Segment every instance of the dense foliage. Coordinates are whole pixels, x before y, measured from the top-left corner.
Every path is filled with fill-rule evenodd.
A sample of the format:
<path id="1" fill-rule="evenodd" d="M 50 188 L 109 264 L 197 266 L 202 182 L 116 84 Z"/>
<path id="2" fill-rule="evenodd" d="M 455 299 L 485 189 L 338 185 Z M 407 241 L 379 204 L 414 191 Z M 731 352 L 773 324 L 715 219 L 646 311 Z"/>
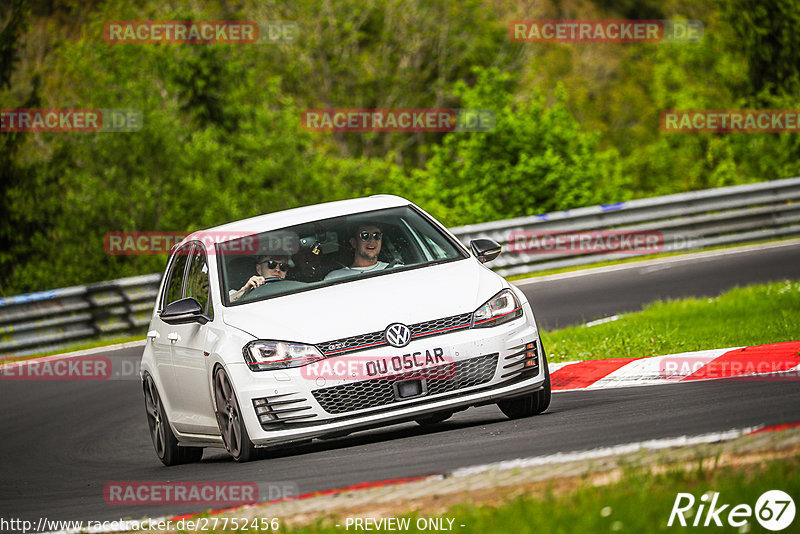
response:
<path id="1" fill-rule="evenodd" d="M 800 137 L 796 134 L 668 134 L 659 131 L 658 116 L 663 109 L 798 108 L 800 7 L 790 0 L 685 2 L 581 1 L 526 4 L 511 1 L 381 0 L 204 2 L 13 0 L 0 6 L 0 102 L 2 108 L 133 108 L 143 111 L 144 128 L 134 133 L 0 133 L 0 294 L 10 294 L 159 271 L 165 257 L 106 255 L 102 236 L 111 231 L 186 231 L 299 205 L 379 193 L 405 195 L 452 226 L 666 193 L 793 176 L 800 165 Z M 522 44 L 509 41 L 508 22 L 515 19 L 610 18 L 697 18 L 706 26 L 702 42 L 679 44 Z M 304 108 L 482 108 L 495 110 L 498 127 L 487 133 L 325 133 L 305 131 L 299 119 Z M 103 41 L 103 23 L 113 20 L 294 20 L 300 25 L 297 42 L 278 44 L 109 44 Z"/>

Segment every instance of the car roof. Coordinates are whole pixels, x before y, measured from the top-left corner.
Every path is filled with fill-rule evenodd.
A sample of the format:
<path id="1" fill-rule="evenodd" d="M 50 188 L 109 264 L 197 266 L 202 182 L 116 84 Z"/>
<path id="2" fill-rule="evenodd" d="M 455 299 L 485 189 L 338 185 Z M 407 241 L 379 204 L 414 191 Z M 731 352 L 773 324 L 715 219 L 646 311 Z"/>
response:
<path id="1" fill-rule="evenodd" d="M 405 206 L 412 204 L 409 200 L 393 195 L 375 195 L 368 197 L 336 201 L 295 208 L 261 215 L 229 223 L 199 231 L 203 233 L 210 232 L 230 233 L 236 235 L 246 235 L 284 228 L 290 226 L 338 216 L 348 215 L 382 209 Z M 176 246 L 191 240 L 194 234 L 188 236 Z"/>

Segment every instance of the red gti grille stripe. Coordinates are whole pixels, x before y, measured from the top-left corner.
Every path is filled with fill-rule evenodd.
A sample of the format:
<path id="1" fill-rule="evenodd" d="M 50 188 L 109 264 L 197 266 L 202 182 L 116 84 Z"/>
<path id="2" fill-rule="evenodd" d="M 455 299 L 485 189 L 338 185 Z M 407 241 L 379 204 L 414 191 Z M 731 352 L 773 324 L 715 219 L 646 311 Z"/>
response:
<path id="1" fill-rule="evenodd" d="M 385 341 L 381 342 L 363 345 L 352 347 L 331 351 L 326 352 L 325 354 L 333 354 L 341 352 L 346 352 L 374 346 L 387 344 Z"/>
<path id="2" fill-rule="evenodd" d="M 470 323 L 464 323 L 466 324 L 458 325 L 428 332 L 424 332 L 412 335 L 412 338 L 423 336 L 427 336 L 433 334 L 447 331 L 460 328 L 468 327 Z"/>

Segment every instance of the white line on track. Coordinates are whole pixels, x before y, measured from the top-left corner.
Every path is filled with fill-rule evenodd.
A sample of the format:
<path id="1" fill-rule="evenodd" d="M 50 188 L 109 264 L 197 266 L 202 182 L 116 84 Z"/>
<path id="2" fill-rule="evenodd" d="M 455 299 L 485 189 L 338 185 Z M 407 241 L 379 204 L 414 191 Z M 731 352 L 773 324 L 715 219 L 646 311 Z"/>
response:
<path id="1" fill-rule="evenodd" d="M 502 471 L 520 468 L 539 466 L 586 460 L 591 460 L 632 453 L 642 450 L 656 450 L 669 448 L 727 441 L 750 433 L 762 427 L 762 426 L 742 428 L 693 436 L 683 436 L 672 438 L 657 439 L 586 450 L 511 460 L 456 469 L 451 474 L 455 477 L 460 477 L 472 475 L 492 470 Z"/>
<path id="2" fill-rule="evenodd" d="M 583 327 L 591 327 L 602 324 L 615 321 L 621 317 L 617 314 L 611 316 L 599 319 L 585 323 Z"/>

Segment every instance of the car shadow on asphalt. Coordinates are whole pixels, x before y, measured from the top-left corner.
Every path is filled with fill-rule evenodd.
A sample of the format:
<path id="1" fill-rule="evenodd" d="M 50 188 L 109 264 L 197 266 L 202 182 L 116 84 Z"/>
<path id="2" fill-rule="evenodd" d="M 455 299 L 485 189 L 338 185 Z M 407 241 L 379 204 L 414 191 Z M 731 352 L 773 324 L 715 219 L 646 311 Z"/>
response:
<path id="1" fill-rule="evenodd" d="M 391 426 L 354 432 L 350 435 L 326 439 L 315 439 L 314 441 L 265 449 L 263 459 L 275 459 L 300 456 L 392 441 L 400 439 L 442 434 L 484 426 L 494 426 L 500 424 L 518 424 L 523 421 L 533 421 L 546 419 L 552 412 L 552 406 L 546 412 L 535 417 L 517 420 L 510 420 L 498 412 L 473 413 L 469 411 L 457 414 L 453 418 L 443 422 L 424 426 L 411 422 L 399 423 Z M 220 449 L 208 449 L 201 462 L 210 463 L 233 461 L 233 459 Z"/>

